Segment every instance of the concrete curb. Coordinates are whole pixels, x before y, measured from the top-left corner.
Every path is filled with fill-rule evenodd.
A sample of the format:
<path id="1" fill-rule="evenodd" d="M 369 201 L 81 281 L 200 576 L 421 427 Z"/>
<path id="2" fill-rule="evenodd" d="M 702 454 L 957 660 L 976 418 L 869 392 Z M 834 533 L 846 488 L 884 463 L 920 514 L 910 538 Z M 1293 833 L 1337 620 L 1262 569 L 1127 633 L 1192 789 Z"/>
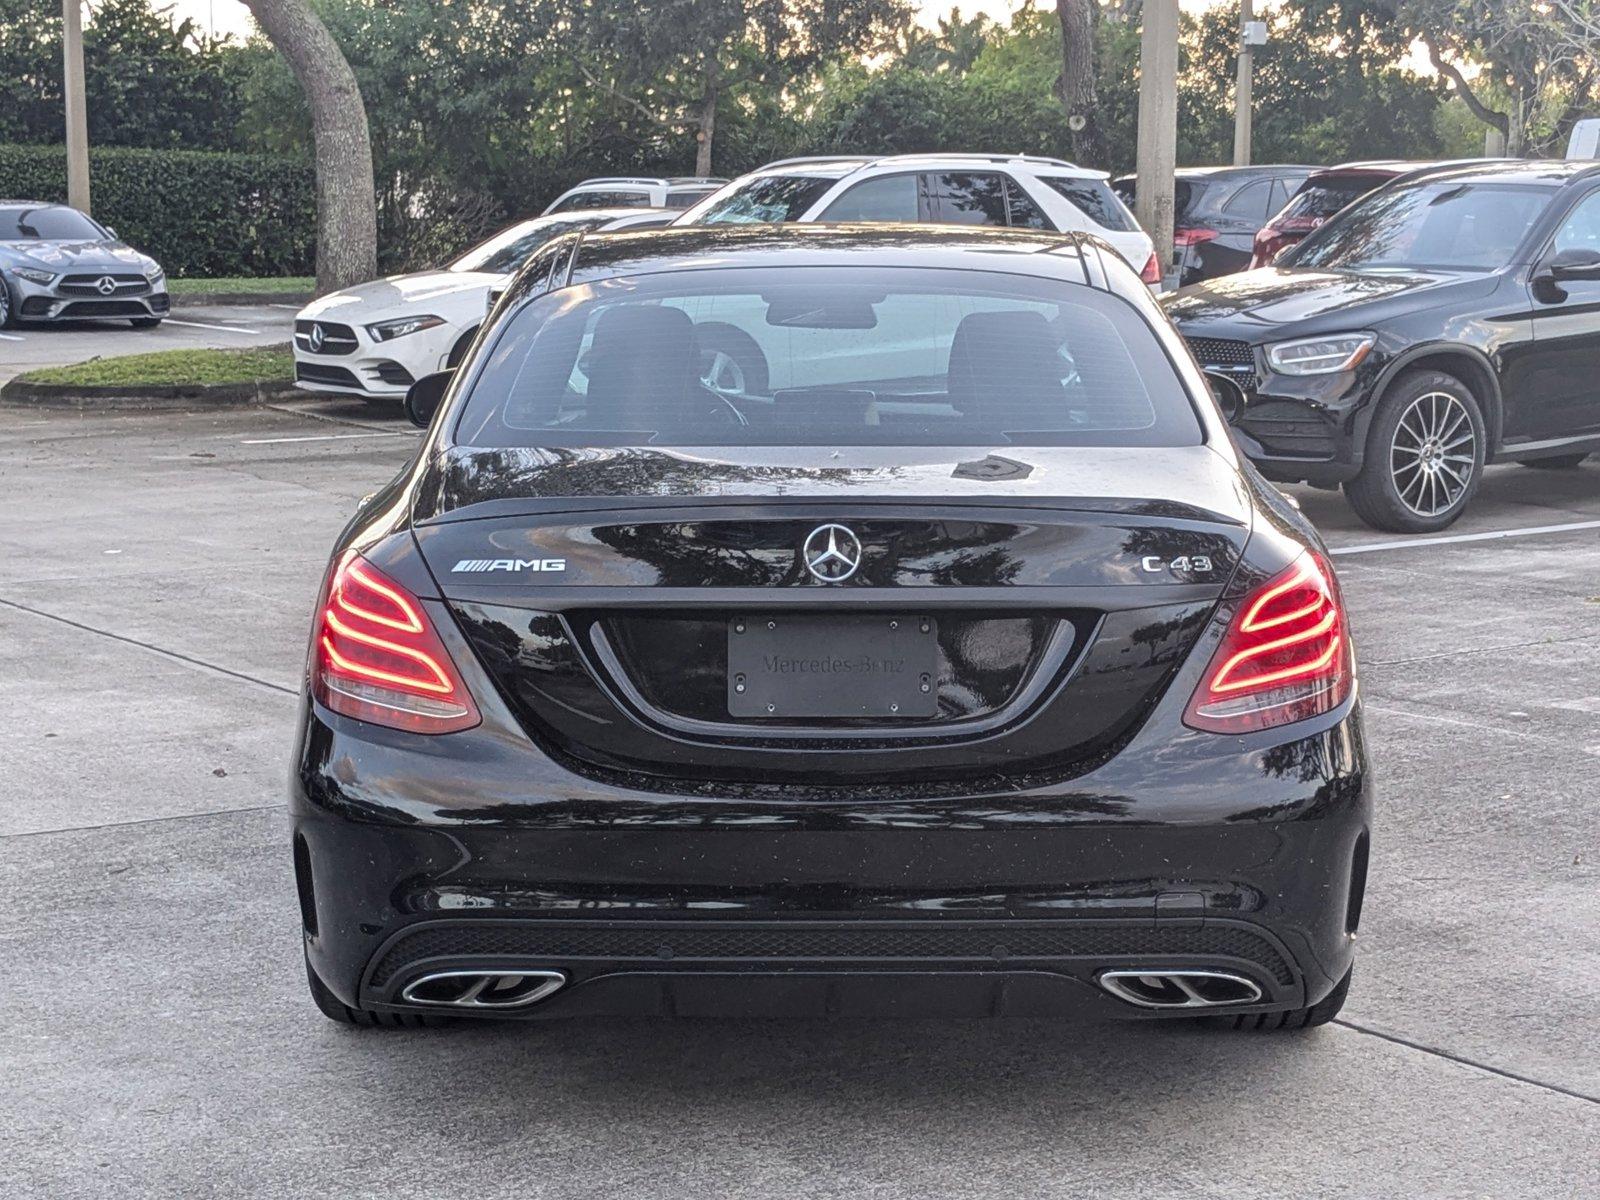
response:
<path id="1" fill-rule="evenodd" d="M 307 304 L 314 298 L 312 293 L 241 293 L 222 292 L 218 293 L 190 293 L 171 295 L 172 308 L 243 306 L 258 307 L 279 304 L 301 307 Z"/>
<path id="2" fill-rule="evenodd" d="M 209 385 L 90 386 L 25 383 L 14 379 L 0 388 L 0 406 L 18 408 L 38 408 L 55 410 L 108 411 L 190 410 L 262 404 L 299 394 L 291 383 L 281 380 Z"/>

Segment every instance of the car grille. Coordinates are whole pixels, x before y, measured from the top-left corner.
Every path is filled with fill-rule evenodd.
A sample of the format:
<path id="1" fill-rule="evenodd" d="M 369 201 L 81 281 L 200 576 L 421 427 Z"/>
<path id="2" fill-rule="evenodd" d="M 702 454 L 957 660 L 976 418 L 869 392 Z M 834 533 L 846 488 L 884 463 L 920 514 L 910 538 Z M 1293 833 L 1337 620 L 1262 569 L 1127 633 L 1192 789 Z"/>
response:
<path id="1" fill-rule="evenodd" d="M 412 374 L 402 365 L 391 360 L 381 360 L 375 367 L 369 368 L 370 373 L 384 383 L 393 386 L 404 386 L 409 387 L 414 381 Z"/>
<path id="2" fill-rule="evenodd" d="M 129 317 L 138 318 L 151 316 L 150 311 L 143 303 L 131 300 L 103 300 L 99 301 L 74 301 L 67 304 L 57 315 L 64 318 L 79 317 Z"/>
<path id="3" fill-rule="evenodd" d="M 296 320 L 294 339 L 297 349 L 305 353 L 326 356 L 339 356 L 351 354 L 358 348 L 359 342 L 355 331 L 348 325 L 324 321 Z M 320 343 L 313 347 L 317 328 L 321 330 Z"/>
<path id="4" fill-rule="evenodd" d="M 297 362 L 295 370 L 296 380 L 306 382 L 359 389 L 363 386 L 353 372 L 342 367 L 313 363 Z"/>
<path id="5" fill-rule="evenodd" d="M 131 273 L 74 274 L 65 276 L 57 285 L 56 291 L 63 296 L 97 296 L 106 298 L 139 295 L 150 290 L 149 281 L 141 274 Z"/>
<path id="6" fill-rule="evenodd" d="M 1239 340 L 1203 337 L 1194 337 L 1185 339 L 1195 357 L 1200 363 L 1209 365 L 1254 367 L 1255 362 L 1253 350 L 1249 343 Z"/>
<path id="7" fill-rule="evenodd" d="M 1255 963 L 1283 985 L 1294 980 L 1289 964 L 1267 939 L 1237 924 L 1163 928 L 1155 923 L 1129 924 L 1115 921 L 914 923 L 854 922 L 847 924 L 697 922 L 696 927 L 640 921 L 602 925 L 557 921 L 532 922 L 488 919 L 444 924 L 429 923 L 397 938 L 373 967 L 369 985 L 379 989 L 414 964 L 442 958 L 512 958 L 554 967 L 577 959 L 644 962 L 731 961 L 782 963 L 906 960 L 988 963 L 1022 959 L 1097 959 L 1121 961 L 1142 956 L 1229 957 Z"/>

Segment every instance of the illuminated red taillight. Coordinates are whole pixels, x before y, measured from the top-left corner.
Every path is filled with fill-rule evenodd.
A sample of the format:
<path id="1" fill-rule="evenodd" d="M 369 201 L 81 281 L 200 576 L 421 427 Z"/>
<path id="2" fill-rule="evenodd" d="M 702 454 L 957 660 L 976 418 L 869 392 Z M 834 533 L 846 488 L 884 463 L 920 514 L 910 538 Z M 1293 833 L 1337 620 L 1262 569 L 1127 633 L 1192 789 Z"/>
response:
<path id="1" fill-rule="evenodd" d="M 1308 551 L 1287 569 L 1252 592 L 1240 604 L 1184 714 L 1185 725 L 1215 733 L 1243 734 L 1304 720 L 1335 709 L 1348 698 L 1353 684 L 1353 664 L 1345 615 L 1331 570 L 1321 557 Z"/>
<path id="2" fill-rule="evenodd" d="M 312 659 L 312 689 L 317 700 L 331 710 L 358 719 L 416 733 L 446 733 L 478 725 L 481 717 L 446 649 L 418 600 L 364 559 L 353 555 L 336 568 L 316 623 Z"/>
<path id="3" fill-rule="evenodd" d="M 1140 276 L 1141 281 L 1150 286 L 1154 286 L 1162 283 L 1162 273 L 1156 253 L 1152 252 L 1141 271 Z"/>

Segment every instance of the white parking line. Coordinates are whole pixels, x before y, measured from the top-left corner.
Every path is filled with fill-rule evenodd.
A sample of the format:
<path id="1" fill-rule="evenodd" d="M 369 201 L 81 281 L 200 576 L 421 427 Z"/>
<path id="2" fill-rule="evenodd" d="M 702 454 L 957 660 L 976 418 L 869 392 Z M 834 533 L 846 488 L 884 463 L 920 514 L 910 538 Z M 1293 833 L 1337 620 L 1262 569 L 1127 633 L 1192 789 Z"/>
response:
<path id="1" fill-rule="evenodd" d="M 170 317 L 166 319 L 168 324 L 225 332 L 245 334 L 255 336 L 259 335 L 259 331 L 240 327 L 223 326 L 186 321 Z"/>
<path id="2" fill-rule="evenodd" d="M 26 339 L 19 336 L 1 333 L 0 334 L 0 339 L 11 341 L 22 341 Z"/>
<path id="3" fill-rule="evenodd" d="M 420 436 L 420 431 L 399 430 L 348 434 L 286 437 L 266 439 L 246 439 L 239 443 L 243 445 L 257 445 L 312 442 L 331 440 L 345 440 L 362 438 L 404 436 Z"/>
<path id="4" fill-rule="evenodd" d="M 278 303 L 271 303 L 267 306 L 274 308 L 297 312 L 306 306 L 301 305 Z"/>
<path id="5" fill-rule="evenodd" d="M 1600 519 L 1581 522 L 1425 538 L 1373 543 L 1333 548 L 1329 552 L 1335 556 L 1360 554 L 1450 544 L 1525 537 L 1600 528 Z"/>

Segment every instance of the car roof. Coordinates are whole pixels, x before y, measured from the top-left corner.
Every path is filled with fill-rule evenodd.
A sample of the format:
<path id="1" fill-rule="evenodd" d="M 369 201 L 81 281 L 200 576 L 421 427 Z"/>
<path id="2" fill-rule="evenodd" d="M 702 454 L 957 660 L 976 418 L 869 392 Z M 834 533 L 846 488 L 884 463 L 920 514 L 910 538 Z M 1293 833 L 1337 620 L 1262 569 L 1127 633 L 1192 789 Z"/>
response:
<path id="1" fill-rule="evenodd" d="M 71 206 L 59 202 L 19 199 L 0 199 L 0 207 L 9 208 L 66 208 Z"/>
<path id="2" fill-rule="evenodd" d="M 723 177 L 635 177 L 619 176 L 617 177 L 597 177 L 586 179 L 568 189 L 569 192 L 591 187 L 599 187 L 629 184 L 636 185 L 670 187 L 685 186 L 719 186 L 729 181 Z"/>
<path id="3" fill-rule="evenodd" d="M 1078 232 L 1050 233 L 995 227 L 950 227 L 877 223 L 853 225 L 759 224 L 741 225 L 677 226 L 634 232 L 587 234 L 577 240 L 569 281 L 580 284 L 616 276 L 707 268 L 877 265 L 981 269 L 1054 278 L 1081 284 L 1106 277 L 1098 264 L 1092 273 L 1084 261 L 1091 256 L 1116 257 L 1116 251 L 1094 236 Z"/>
<path id="4" fill-rule="evenodd" d="M 1465 183 L 1547 183 L 1564 184 L 1600 171 L 1600 160 L 1506 160 L 1483 160 L 1435 164 L 1413 173 L 1411 180 L 1447 180 Z"/>
<path id="5" fill-rule="evenodd" d="M 810 156 L 784 159 L 766 164 L 749 174 L 758 176 L 771 174 L 806 175 L 840 178 L 868 167 L 934 168 L 946 165 L 970 166 L 981 165 L 1012 166 L 1068 172 L 1086 177 L 1109 178 L 1107 173 L 1077 166 L 1069 161 L 1052 157 L 1010 153 L 920 152 L 891 155 Z"/>
<path id="6" fill-rule="evenodd" d="M 1253 164 L 1246 166 L 1216 165 L 1177 168 L 1174 173 L 1175 179 L 1186 180 L 1239 177 L 1254 175 L 1269 175 L 1287 171 L 1313 173 L 1323 168 L 1302 164 Z M 1136 174 L 1130 173 L 1116 177 L 1115 183 L 1136 182 Z"/>

